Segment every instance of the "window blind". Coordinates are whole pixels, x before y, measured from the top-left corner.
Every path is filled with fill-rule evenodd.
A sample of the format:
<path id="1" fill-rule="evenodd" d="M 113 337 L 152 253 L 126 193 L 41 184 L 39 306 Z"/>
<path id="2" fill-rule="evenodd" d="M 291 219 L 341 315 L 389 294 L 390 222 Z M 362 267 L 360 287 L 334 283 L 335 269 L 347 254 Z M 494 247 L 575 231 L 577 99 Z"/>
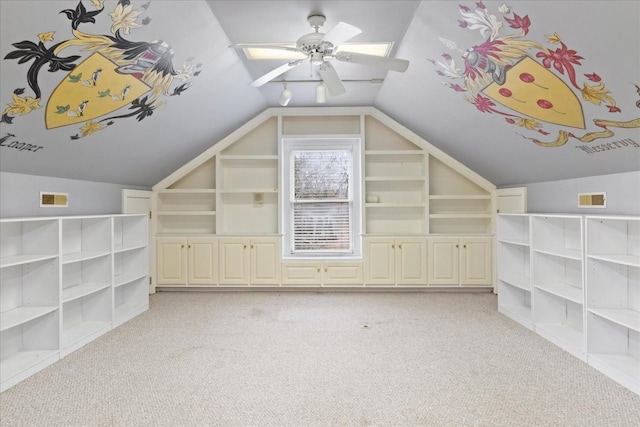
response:
<path id="1" fill-rule="evenodd" d="M 292 244 L 294 252 L 312 251 L 317 252 L 328 251 L 332 252 L 351 251 L 351 191 L 350 186 L 351 164 L 351 152 L 347 150 L 302 150 L 292 152 L 293 172 L 292 201 L 293 235 Z"/>

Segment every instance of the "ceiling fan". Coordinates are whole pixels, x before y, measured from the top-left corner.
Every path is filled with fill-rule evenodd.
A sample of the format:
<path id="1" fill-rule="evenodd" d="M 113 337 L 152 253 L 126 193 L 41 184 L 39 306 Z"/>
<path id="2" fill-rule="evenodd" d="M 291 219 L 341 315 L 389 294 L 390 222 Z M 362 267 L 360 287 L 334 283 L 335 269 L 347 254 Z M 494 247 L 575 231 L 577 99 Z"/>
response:
<path id="1" fill-rule="evenodd" d="M 337 51 L 340 44 L 344 43 L 362 32 L 359 28 L 341 21 L 326 33 L 322 33 L 318 30 L 323 26 L 326 20 L 325 16 L 315 14 L 308 17 L 308 23 L 316 31 L 304 35 L 297 40 L 294 47 L 290 44 L 248 43 L 233 44 L 229 47 L 236 48 L 256 48 L 282 50 L 303 54 L 305 58 L 292 60 L 272 70 L 250 83 L 251 87 L 259 87 L 288 71 L 301 65 L 308 60 L 315 65 L 329 93 L 334 96 L 347 92 L 342 81 L 330 61 L 335 60 L 380 67 L 395 71 L 404 72 L 408 67 L 409 61 L 401 59 L 391 58 L 354 52 L 342 51 Z"/>

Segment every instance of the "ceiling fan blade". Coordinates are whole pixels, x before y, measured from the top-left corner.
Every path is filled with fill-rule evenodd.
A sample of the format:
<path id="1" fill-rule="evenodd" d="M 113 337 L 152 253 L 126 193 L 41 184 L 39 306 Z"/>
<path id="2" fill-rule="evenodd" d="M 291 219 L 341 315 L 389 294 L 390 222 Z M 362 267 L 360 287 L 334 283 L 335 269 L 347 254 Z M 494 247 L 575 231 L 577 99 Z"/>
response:
<path id="1" fill-rule="evenodd" d="M 332 64 L 328 62 L 323 62 L 318 69 L 320 75 L 330 95 L 334 96 L 346 93 L 346 90 L 341 80 Z"/>
<path id="2" fill-rule="evenodd" d="M 269 72 L 250 83 L 250 87 L 259 87 L 263 85 L 278 76 L 293 68 L 297 67 L 306 60 L 302 59 L 301 60 L 297 60 L 286 63 Z"/>
<path id="3" fill-rule="evenodd" d="M 302 51 L 296 47 L 292 45 L 285 44 L 269 43 L 235 43 L 237 44 L 232 44 L 228 47 L 235 48 L 255 48 L 260 49 L 281 50 L 288 51 L 298 53 L 302 53 Z"/>
<path id="4" fill-rule="evenodd" d="M 343 43 L 361 33 L 362 30 L 352 25 L 342 22 L 340 22 L 336 25 L 323 36 L 321 40 L 323 42 L 329 42 L 336 46 Z"/>
<path id="5" fill-rule="evenodd" d="M 395 71 L 402 72 L 406 71 L 409 65 L 409 61 L 401 59 L 383 57 L 374 55 L 370 55 L 352 52 L 336 52 L 335 57 L 338 61 L 349 62 L 373 66 L 385 68 Z"/>

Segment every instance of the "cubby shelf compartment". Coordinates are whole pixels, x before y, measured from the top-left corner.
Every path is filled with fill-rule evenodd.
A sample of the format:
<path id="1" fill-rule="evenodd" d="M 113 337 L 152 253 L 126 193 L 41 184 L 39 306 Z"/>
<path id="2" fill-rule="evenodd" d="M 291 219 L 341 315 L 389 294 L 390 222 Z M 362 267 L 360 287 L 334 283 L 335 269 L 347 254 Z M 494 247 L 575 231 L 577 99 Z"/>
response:
<path id="1" fill-rule="evenodd" d="M 535 331 L 540 335 L 582 360 L 586 360 L 584 316 L 583 305 L 572 301 L 563 297 L 554 292 L 548 292 L 544 289 L 539 287 L 535 287 L 534 300 L 534 317 Z"/>
<path id="2" fill-rule="evenodd" d="M 531 291 L 502 280 L 498 280 L 498 286 L 499 304 L 498 311 L 529 329 L 533 329 L 533 324 L 531 308 Z"/>
<path id="3" fill-rule="evenodd" d="M 46 314 L 39 310 L 36 316 L 20 316 L 19 321 L 13 321 L 12 326 L 2 318 L 1 323 L 3 327 L 0 333 L 2 354 L 0 361 L 0 391 L 3 391 L 59 360 L 60 356 L 59 345 L 59 312 L 57 307 L 46 307 Z M 31 307 L 34 311 L 37 307 Z"/>

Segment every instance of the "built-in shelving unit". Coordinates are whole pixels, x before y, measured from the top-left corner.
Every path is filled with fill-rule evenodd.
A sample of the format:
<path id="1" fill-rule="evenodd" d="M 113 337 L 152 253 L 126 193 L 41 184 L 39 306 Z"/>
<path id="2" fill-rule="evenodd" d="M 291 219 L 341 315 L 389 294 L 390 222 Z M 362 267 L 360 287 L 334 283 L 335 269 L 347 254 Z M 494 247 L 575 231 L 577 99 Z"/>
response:
<path id="1" fill-rule="evenodd" d="M 498 218 L 498 305 L 501 312 L 535 331 L 549 340 L 612 378 L 636 393 L 640 395 L 640 217 L 610 216 L 551 215 L 541 214 L 519 215 L 500 214 Z M 532 237 L 530 248 L 526 238 L 528 228 Z"/>
<path id="2" fill-rule="evenodd" d="M 154 228 L 156 239 L 156 284 L 161 287 L 282 286 L 295 286 L 296 279 L 304 286 L 388 286 L 462 286 L 493 287 L 493 249 L 495 186 L 375 109 L 348 108 L 268 109 L 154 186 Z M 292 140 L 316 144 L 347 139 L 357 144 L 355 188 L 357 213 L 353 223 L 358 235 L 353 254 L 322 274 L 320 270 L 336 259 L 292 260 L 281 247 L 290 243 L 289 230 L 282 228 L 288 213 L 282 205 L 288 194 L 289 177 L 283 177 L 284 147 Z M 372 273 L 371 267 L 378 261 L 366 259 L 368 238 L 383 238 L 390 245 L 405 242 L 379 262 L 408 264 L 395 268 L 383 279 Z M 436 260 L 424 259 L 431 256 L 426 249 L 435 237 L 443 239 Z M 426 264 L 447 264 L 438 277 L 427 274 Z M 252 270 L 255 259 L 266 260 L 259 263 L 268 274 L 257 273 Z M 417 250 L 407 243 L 414 237 L 425 243 Z M 416 270 L 409 268 L 408 259 L 420 261 Z M 195 244 L 196 239 L 206 239 L 206 243 Z M 273 241 L 277 246 L 274 257 Z"/>
<path id="3" fill-rule="evenodd" d="M 0 331 L 1 345 L 0 370 L 0 390 L 4 390 L 56 361 L 114 327 L 114 308 L 115 276 L 119 285 L 137 280 L 141 283 L 135 298 L 128 294 L 119 299 L 125 304 L 136 304 L 138 314 L 148 308 L 148 279 L 147 252 L 148 228 L 146 215 L 98 216 L 0 219 Z M 138 271 L 130 280 L 114 271 L 114 261 L 120 260 L 128 252 L 144 254 L 138 259 L 130 261 Z"/>
<path id="4" fill-rule="evenodd" d="M 490 192 L 457 170 L 431 154 L 429 158 L 429 233 L 438 234 L 462 233 L 469 234 L 493 234 L 493 216 L 492 205 L 493 197 Z"/>

